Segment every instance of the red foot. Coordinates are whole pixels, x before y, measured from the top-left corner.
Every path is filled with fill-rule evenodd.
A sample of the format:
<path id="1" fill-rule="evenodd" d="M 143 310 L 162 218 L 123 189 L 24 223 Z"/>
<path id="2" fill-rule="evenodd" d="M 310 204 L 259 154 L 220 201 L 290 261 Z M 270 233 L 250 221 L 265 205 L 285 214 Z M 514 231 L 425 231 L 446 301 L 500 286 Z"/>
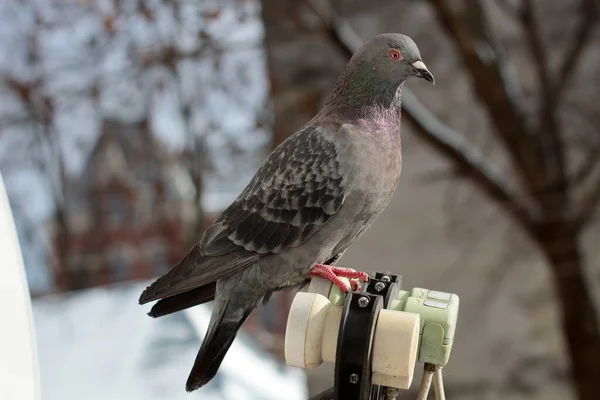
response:
<path id="1" fill-rule="evenodd" d="M 354 291 L 360 289 L 360 282 L 367 282 L 369 278 L 368 274 L 350 269 L 321 264 L 316 264 L 311 272 L 311 276 L 319 276 L 330 281 L 339 288 L 344 293 L 348 293 L 348 287 L 346 283 L 339 278 L 341 277 L 350 278 L 350 283 Z"/>

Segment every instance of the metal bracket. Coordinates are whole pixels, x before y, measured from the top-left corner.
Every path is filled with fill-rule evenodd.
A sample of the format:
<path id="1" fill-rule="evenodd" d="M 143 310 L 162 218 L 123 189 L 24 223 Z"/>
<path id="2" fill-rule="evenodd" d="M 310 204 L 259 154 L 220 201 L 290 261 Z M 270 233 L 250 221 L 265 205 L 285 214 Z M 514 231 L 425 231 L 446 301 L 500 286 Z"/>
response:
<path id="1" fill-rule="evenodd" d="M 375 274 L 375 278 L 371 278 L 367 287 L 365 290 L 367 293 L 379 295 L 383 296 L 384 304 L 383 308 L 389 308 L 391 301 L 397 298 L 398 293 L 400 289 L 400 279 L 397 275 L 378 273 Z"/>
<path id="2" fill-rule="evenodd" d="M 334 400 L 362 400 L 369 399 L 372 387 L 371 380 L 371 364 L 372 348 L 376 322 L 378 313 L 383 307 L 383 296 L 365 293 L 351 292 L 346 295 L 342 313 L 338 338 L 335 368 L 335 381 Z"/>
<path id="3" fill-rule="evenodd" d="M 289 335 L 289 348 L 298 350 L 290 353 L 291 365 L 306 367 L 319 365 L 325 359 L 329 362 L 335 361 L 335 386 L 311 398 L 311 400 L 381 400 L 386 397 L 397 395 L 398 391 L 410 387 L 415 361 L 422 361 L 428 367 L 435 366 L 438 399 L 444 399 L 441 369 L 447 362 L 453 342 L 459 303 L 458 295 L 421 288 L 400 291 L 401 277 L 391 274 L 377 273 L 360 292 L 350 292 L 341 298 L 341 292 L 332 297 L 330 289 L 323 294 L 317 288 L 310 294 L 298 294 L 298 303 L 294 311 L 294 317 L 288 319 L 288 330 L 305 335 Z M 289 321 L 300 321 L 300 325 L 290 328 Z M 403 360 L 403 364 L 396 364 L 396 360 Z M 314 348 L 315 343 L 319 344 L 318 351 Z M 377 329 L 377 342 L 374 336 Z M 309 337 L 305 332 L 312 332 Z"/>

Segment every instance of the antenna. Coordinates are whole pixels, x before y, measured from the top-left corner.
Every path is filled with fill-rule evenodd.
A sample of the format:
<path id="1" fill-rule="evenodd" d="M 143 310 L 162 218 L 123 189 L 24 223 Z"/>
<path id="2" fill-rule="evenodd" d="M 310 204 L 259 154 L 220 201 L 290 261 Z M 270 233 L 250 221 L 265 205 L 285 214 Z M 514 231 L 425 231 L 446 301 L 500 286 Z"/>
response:
<path id="1" fill-rule="evenodd" d="M 399 276 L 378 272 L 361 291 L 350 291 L 345 295 L 336 286 L 321 278 L 313 278 L 306 292 L 299 292 L 293 300 L 287 322 L 285 342 L 285 356 L 287 364 L 303 368 L 313 368 L 324 362 L 335 363 L 335 382 L 334 387 L 316 396 L 311 400 L 390 400 L 396 398 L 400 390 L 410 389 L 416 363 L 422 361 L 425 370 L 418 399 L 426 399 L 433 380 L 437 400 L 445 400 L 441 370 L 448 362 L 452 348 L 458 315 L 459 299 L 457 295 L 423 288 L 414 288 L 407 291 L 401 290 Z"/>

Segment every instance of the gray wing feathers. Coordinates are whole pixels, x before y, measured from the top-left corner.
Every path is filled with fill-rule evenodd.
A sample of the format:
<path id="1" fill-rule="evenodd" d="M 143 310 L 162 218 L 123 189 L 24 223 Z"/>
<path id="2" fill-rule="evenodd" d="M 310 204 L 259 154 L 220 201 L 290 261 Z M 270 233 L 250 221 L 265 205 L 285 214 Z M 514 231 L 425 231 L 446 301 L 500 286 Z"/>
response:
<path id="1" fill-rule="evenodd" d="M 286 140 L 271 154 L 239 197 L 226 209 L 206 232 L 201 242 L 191 250 L 170 272 L 149 286 L 140 299 L 140 303 L 174 295 L 217 280 L 230 275 L 255 262 L 266 255 L 279 253 L 304 242 L 336 213 L 345 200 L 345 182 L 340 171 L 338 148 L 316 127 L 307 127 Z"/>
<path id="2" fill-rule="evenodd" d="M 213 283 L 222 277 L 231 275 L 255 262 L 258 259 L 257 255 L 233 253 L 227 255 L 214 257 L 205 257 L 200 251 L 200 247 L 197 245 L 192 248 L 168 273 L 158 279 L 145 289 L 139 300 L 140 304 L 163 298 L 169 297 L 192 290 L 201 286 Z"/>
<path id="3" fill-rule="evenodd" d="M 278 253 L 288 248 L 297 246 L 307 239 L 339 209 L 344 200 L 344 181 L 340 171 L 338 152 L 336 146 L 314 127 L 309 127 L 288 139 L 277 148 L 263 165 L 247 188 L 219 218 L 224 227 L 223 234 L 232 242 L 248 251 L 261 254 Z M 207 253 L 211 253 L 214 245 L 221 242 L 218 240 L 207 244 Z"/>

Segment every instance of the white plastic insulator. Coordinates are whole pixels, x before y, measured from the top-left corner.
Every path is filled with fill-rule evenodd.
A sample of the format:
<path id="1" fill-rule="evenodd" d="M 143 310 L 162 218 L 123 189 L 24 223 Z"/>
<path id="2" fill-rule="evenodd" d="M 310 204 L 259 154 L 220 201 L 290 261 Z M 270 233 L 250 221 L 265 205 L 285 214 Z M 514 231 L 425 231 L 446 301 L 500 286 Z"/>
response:
<path id="1" fill-rule="evenodd" d="M 324 362 L 334 363 L 336 358 L 338 336 L 342 312 L 342 307 L 331 306 L 329 307 L 322 339 L 322 358 Z"/>
<path id="2" fill-rule="evenodd" d="M 291 305 L 287 323 L 284 349 L 286 362 L 290 365 L 303 368 L 312 368 L 322 364 L 322 339 L 327 317 L 327 312 L 331 305 L 328 299 L 324 296 L 317 293 L 303 292 L 298 292 Z"/>
<path id="3" fill-rule="evenodd" d="M 317 293 L 322 295 L 328 298 L 329 296 L 332 285 L 331 281 L 318 277 L 313 277 L 311 280 L 307 290 L 307 292 L 312 293 Z M 344 279 L 346 278 L 341 278 Z"/>
<path id="4" fill-rule="evenodd" d="M 372 382 L 377 385 L 394 387 L 401 389 L 408 389 L 412 382 L 418 351 L 420 318 L 419 314 L 384 309 L 379 312 L 376 328 L 375 338 L 372 351 Z"/>
<path id="5" fill-rule="evenodd" d="M 342 308 L 331 304 L 323 294 L 308 292 L 299 292 L 293 300 L 287 322 L 285 342 L 285 356 L 287 364 L 303 368 L 313 368 L 324 362 L 335 362 Z M 418 314 L 384 309 L 379 312 L 372 351 L 372 383 L 402 389 L 408 389 L 412 382 L 418 351 L 420 318 Z"/>

